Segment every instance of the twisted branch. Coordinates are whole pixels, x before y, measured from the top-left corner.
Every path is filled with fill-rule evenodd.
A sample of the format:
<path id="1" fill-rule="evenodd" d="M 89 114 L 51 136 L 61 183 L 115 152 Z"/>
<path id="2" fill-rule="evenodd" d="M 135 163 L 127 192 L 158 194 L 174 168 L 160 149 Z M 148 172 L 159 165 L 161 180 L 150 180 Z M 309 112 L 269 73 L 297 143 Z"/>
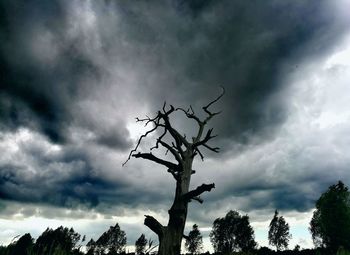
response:
<path id="1" fill-rule="evenodd" d="M 160 237 L 164 234 L 164 228 L 161 223 L 158 222 L 154 217 L 147 215 L 145 215 L 144 225 L 146 225 L 148 227 L 155 233 Z"/>
<path id="2" fill-rule="evenodd" d="M 215 188 L 215 184 L 213 183 L 211 184 L 203 184 L 199 186 L 195 189 L 186 193 L 182 196 L 182 199 L 186 201 L 194 200 L 201 201 L 202 204 L 203 202 L 203 200 L 198 196 L 200 195 L 206 191 L 209 192 L 211 191 L 211 189 Z"/>

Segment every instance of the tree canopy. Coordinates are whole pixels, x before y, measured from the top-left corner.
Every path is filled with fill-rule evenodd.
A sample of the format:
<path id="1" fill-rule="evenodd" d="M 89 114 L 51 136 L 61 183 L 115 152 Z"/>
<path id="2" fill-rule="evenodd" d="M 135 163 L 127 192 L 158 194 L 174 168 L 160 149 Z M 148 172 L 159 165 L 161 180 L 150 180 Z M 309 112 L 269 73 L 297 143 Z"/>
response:
<path id="1" fill-rule="evenodd" d="M 269 244 L 275 246 L 277 250 L 287 249 L 289 240 L 291 238 L 291 234 L 289 232 L 289 225 L 285 220 L 283 216 L 278 216 L 279 212 L 276 210 L 273 218 L 270 223 L 269 228 L 268 236 L 269 242 Z"/>
<path id="2" fill-rule="evenodd" d="M 313 214 L 309 229 L 311 233 L 315 245 L 329 248 L 336 251 L 340 246 L 350 250 L 350 193 L 347 187 L 340 180 L 338 183 L 329 187 L 327 191 L 323 193 L 316 203 L 316 209 Z"/>
<path id="3" fill-rule="evenodd" d="M 15 242 L 9 245 L 8 248 L 8 253 L 5 255 L 18 255 L 16 254 L 27 255 L 32 254 L 33 243 L 33 239 L 29 233 L 27 233 L 22 236 Z M 0 254 L 2 254 L 1 251 Z"/>
<path id="4" fill-rule="evenodd" d="M 119 225 L 117 222 L 116 225 L 112 226 L 98 238 L 95 244 L 97 248 L 100 252 L 106 253 L 108 250 L 108 254 L 118 254 L 125 251 L 126 241 L 127 243 L 126 233 L 122 230 L 121 230 Z"/>
<path id="5" fill-rule="evenodd" d="M 227 213 L 225 217 L 216 219 L 213 224 L 213 228 L 210 234 L 210 239 L 213 245 L 215 252 L 227 253 L 231 253 L 235 251 L 248 251 L 254 249 L 257 245 L 254 239 L 254 233 L 253 229 L 250 224 L 248 215 L 241 216 L 237 211 L 232 211 L 232 210 Z"/>
<path id="6" fill-rule="evenodd" d="M 201 234 L 198 228 L 198 225 L 194 224 L 191 230 L 186 238 L 185 243 L 185 248 L 192 254 L 199 254 L 201 251 L 203 247 L 202 235 Z"/>
<path id="7" fill-rule="evenodd" d="M 135 250 L 136 254 L 144 254 L 146 249 L 147 241 L 147 240 L 144 234 L 140 234 L 142 235 L 136 240 L 135 245 Z"/>
<path id="8" fill-rule="evenodd" d="M 56 229 L 47 228 L 38 238 L 34 246 L 34 252 L 38 254 L 53 254 L 57 251 L 68 253 L 74 249 L 78 243 L 81 237 L 81 235 L 74 231 L 74 229 L 61 226 Z"/>

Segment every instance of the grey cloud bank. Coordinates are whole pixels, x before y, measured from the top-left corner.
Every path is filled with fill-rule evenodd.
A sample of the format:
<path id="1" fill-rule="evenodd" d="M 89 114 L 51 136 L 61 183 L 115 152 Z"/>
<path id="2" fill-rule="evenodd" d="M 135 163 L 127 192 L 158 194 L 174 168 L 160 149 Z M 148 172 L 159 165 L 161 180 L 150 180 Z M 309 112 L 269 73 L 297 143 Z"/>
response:
<path id="1" fill-rule="evenodd" d="M 349 65 L 327 64 L 327 60 L 334 53 L 341 51 L 341 44 L 349 33 L 348 25 L 350 21 L 346 11 L 350 4 L 346 0 L 340 1 L 220 1 L 37 1 L 29 3 L 14 1 L 0 3 L 0 60 L 1 78 L 0 107 L 0 197 L 4 206 L 0 207 L 0 217 L 9 219 L 15 214 L 14 203 L 51 206 L 72 209 L 96 210 L 108 217 L 148 209 L 166 214 L 173 191 L 173 182 L 164 169 L 146 162 L 131 160 L 125 168 L 121 167 L 134 143 L 132 123 L 135 117 L 153 113 L 166 101 L 177 106 L 192 106 L 197 111 L 219 93 L 219 85 L 227 89 L 224 98 L 216 108 L 224 112 L 211 124 L 219 137 L 212 142 L 223 149 L 221 154 L 209 154 L 207 160 L 195 163 L 194 187 L 204 182 L 216 182 L 216 190 L 205 196 L 203 205 L 191 205 L 189 220 L 209 226 L 215 218 L 223 215 L 227 209 L 237 209 L 248 212 L 280 210 L 306 212 L 313 208 L 315 200 L 328 185 L 340 179 L 349 185 L 350 179 L 347 168 L 350 159 L 346 154 L 350 144 L 346 137 L 349 129 L 348 93 Z M 43 210 L 42 216 L 50 218 L 62 217 L 51 210 Z M 176 125 L 190 131 L 191 124 L 179 118 Z M 37 215 L 35 210 L 24 211 L 24 216 Z"/>

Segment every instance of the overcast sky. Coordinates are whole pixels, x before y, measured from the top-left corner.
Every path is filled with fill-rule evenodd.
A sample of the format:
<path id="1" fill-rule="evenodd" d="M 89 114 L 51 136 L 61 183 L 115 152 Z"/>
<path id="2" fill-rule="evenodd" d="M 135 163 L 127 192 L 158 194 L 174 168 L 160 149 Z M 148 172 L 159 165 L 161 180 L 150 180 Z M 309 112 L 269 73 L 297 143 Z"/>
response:
<path id="1" fill-rule="evenodd" d="M 230 209 L 249 215 L 259 246 L 267 245 L 268 224 L 277 208 L 290 224 L 293 236 L 290 246 L 312 247 L 311 238 L 307 228 L 317 199 L 329 186 L 340 180 L 350 186 L 350 83 L 350 0 L 319 1 L 278 0 L 262 1 L 229 0 L 103 1 L 64 0 L 38 1 L 0 1 L 0 244 L 8 244 L 14 236 L 30 232 L 36 238 L 46 227 L 73 226 L 79 233 L 95 238 L 117 222 L 127 232 L 129 246 L 144 232 L 149 238 L 152 234 L 143 223 L 143 214 L 152 214 L 165 225 L 174 190 L 174 181 L 164 168 L 140 159 L 133 159 L 122 167 L 137 138 L 148 128 L 135 123 L 135 117 L 152 116 L 165 102 L 185 108 L 191 105 L 198 114 L 202 107 L 221 93 L 220 85 L 226 89 L 225 97 L 213 107 L 223 112 L 209 124 L 219 136 L 211 142 L 222 149 L 218 155 L 205 151 L 205 161 L 195 160 L 194 167 L 197 172 L 193 177 L 192 186 L 214 182 L 217 188 L 203 195 L 204 204 L 191 203 L 188 217 L 187 232 L 194 223 L 199 225 L 205 239 L 205 248 L 211 250 L 208 235 L 214 219 L 224 216 Z M 180 132 L 191 132 L 194 122 L 178 117 L 174 119 Z M 146 152 L 152 142 L 152 137 L 139 148 Z"/>

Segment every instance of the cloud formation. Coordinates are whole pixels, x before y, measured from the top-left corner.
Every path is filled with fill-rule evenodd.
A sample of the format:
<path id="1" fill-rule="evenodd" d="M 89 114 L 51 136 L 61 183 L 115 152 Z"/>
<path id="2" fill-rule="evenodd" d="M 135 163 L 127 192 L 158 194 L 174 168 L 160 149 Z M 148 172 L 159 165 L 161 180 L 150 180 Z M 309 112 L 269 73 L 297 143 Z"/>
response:
<path id="1" fill-rule="evenodd" d="M 326 8 L 334 8 L 325 1 L 315 3 L 310 1 L 296 4 L 291 1 L 282 3 L 273 1 L 269 3 L 236 1 L 209 1 L 200 4 L 195 1 L 183 2 L 124 3 L 116 2 L 83 2 L 55 1 L 48 3 L 37 2 L 33 4 L 20 4 L 13 2 L 3 7 L 3 39 L 1 46 L 4 88 L 1 97 L 3 127 L 28 126 L 37 128 L 55 142 L 66 142 L 70 125 L 82 125 L 101 136 L 98 141 L 125 148 L 127 131 L 113 134 L 114 140 L 106 139 L 106 130 L 97 130 L 106 123 L 95 123 L 112 113 L 101 111 L 93 126 L 86 125 L 88 121 L 79 119 L 94 107 L 106 110 L 104 104 L 113 104 L 113 111 L 119 112 L 121 106 L 130 107 L 131 101 L 136 109 L 142 101 L 147 108 L 155 109 L 165 100 L 186 105 L 191 104 L 199 106 L 208 101 L 208 94 L 215 92 L 220 85 L 226 87 L 227 93 L 223 108 L 224 115 L 220 124 L 220 135 L 244 139 L 261 132 L 265 137 L 268 130 L 272 129 L 286 118 L 285 106 L 279 94 L 285 87 L 283 76 L 294 69 L 304 58 L 322 54 L 331 47 L 335 37 L 341 37 L 347 23 L 339 14 Z M 121 112 L 114 123 L 120 129 L 125 128 L 125 112 Z M 108 122 L 109 127 L 117 128 Z M 85 103 L 86 97 L 91 101 Z"/>
<path id="2" fill-rule="evenodd" d="M 228 209 L 238 209 L 246 212 L 257 211 L 268 213 L 276 208 L 280 210 L 306 212 L 313 208 L 315 199 L 331 184 L 339 179 L 350 182 L 350 177 L 346 170 L 350 160 L 346 153 L 349 147 L 347 136 L 350 114 L 346 109 L 349 101 L 346 82 L 350 76 L 348 63 L 338 63 L 334 54 L 341 51 L 341 44 L 348 32 L 349 17 L 346 13 L 347 1 L 268 1 L 168 1 L 60 1 L 21 3 L 14 1 L 0 4 L 0 62 L 1 77 L 0 110 L 0 198 L 8 204 L 12 201 L 74 209 L 89 208 L 105 215 L 128 214 L 133 210 L 162 210 L 161 217 L 165 217 L 173 194 L 173 181 L 167 172 L 154 164 L 133 160 L 125 167 L 121 168 L 139 130 L 132 125 L 135 117 L 154 113 L 165 102 L 184 107 L 192 105 L 196 111 L 220 92 L 220 85 L 225 87 L 227 93 L 215 108 L 224 111 L 211 124 L 219 137 L 213 142 L 224 150 L 220 155 L 209 154 L 205 162 L 196 161 L 193 187 L 204 183 L 216 182 L 216 190 L 205 195 L 205 210 L 199 210 L 199 205 L 191 205 L 189 220 L 208 226 L 216 217 L 223 216 Z M 175 125 L 190 131 L 193 124 L 178 118 Z M 9 218 L 14 211 L 0 207 L 0 214 Z M 36 214 L 36 210 L 27 210 L 24 215 Z M 46 210 L 46 217 L 52 217 L 52 211 Z"/>

